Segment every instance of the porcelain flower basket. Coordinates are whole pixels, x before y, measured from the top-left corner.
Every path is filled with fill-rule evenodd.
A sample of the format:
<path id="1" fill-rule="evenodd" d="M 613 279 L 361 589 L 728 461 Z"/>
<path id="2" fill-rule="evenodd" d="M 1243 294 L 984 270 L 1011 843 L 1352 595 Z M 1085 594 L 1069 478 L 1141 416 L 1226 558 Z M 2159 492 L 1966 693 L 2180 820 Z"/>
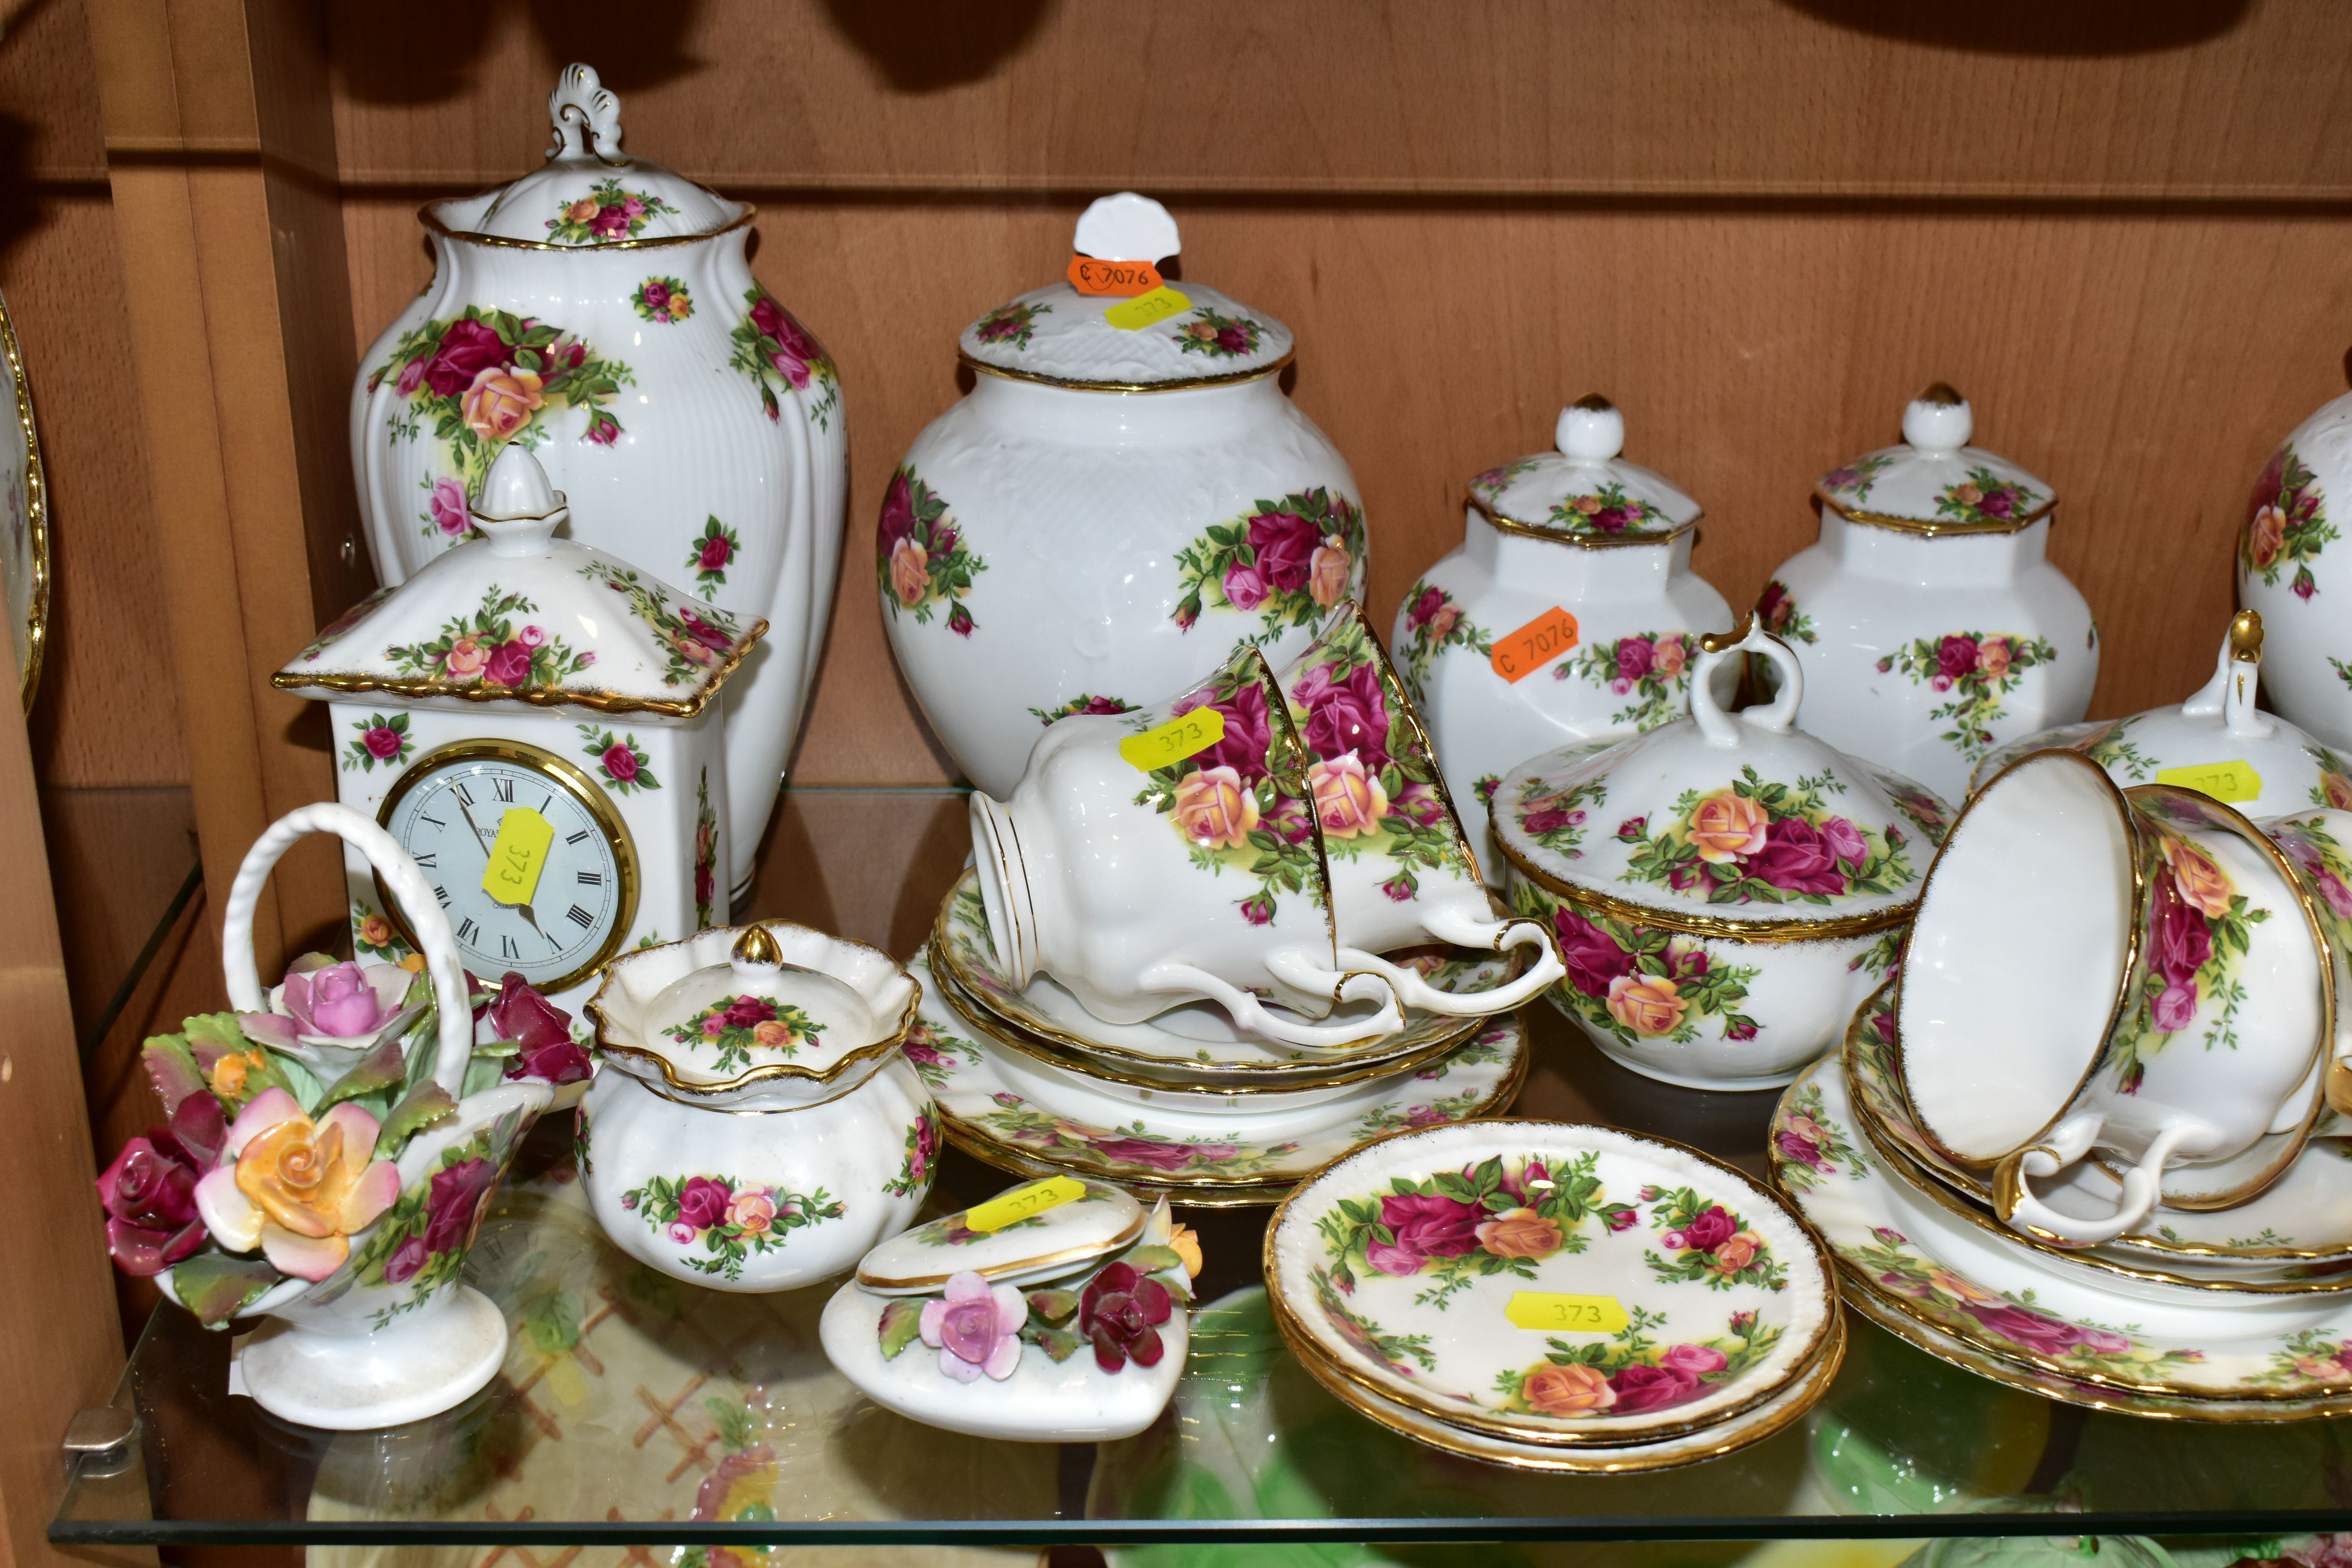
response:
<path id="1" fill-rule="evenodd" d="M 752 211 L 622 151 L 617 101 L 587 66 L 571 66 L 549 100 L 555 141 L 544 167 L 481 195 L 433 203 L 421 213 L 436 259 L 434 280 L 365 353 L 350 409 L 354 468 L 378 576 L 394 585 L 472 532 L 467 510 L 497 454 L 513 441 L 530 447 L 572 506 L 572 537 L 677 583 L 743 620 L 768 619 L 773 631 L 729 692 L 732 889 L 744 888 L 792 746 L 825 634 L 840 545 L 846 481 L 845 412 L 837 370 L 823 348 L 754 279 L 745 258 Z"/>

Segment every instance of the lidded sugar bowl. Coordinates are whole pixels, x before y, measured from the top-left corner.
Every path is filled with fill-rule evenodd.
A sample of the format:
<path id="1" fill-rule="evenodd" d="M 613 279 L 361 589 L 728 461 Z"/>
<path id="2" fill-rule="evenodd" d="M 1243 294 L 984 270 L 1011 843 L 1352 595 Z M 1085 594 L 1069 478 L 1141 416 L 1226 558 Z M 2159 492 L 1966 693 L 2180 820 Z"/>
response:
<path id="1" fill-rule="evenodd" d="M 1364 518 L 1354 475 L 1331 442 L 1284 395 L 1277 377 L 1292 357 L 1292 331 L 1265 312 L 1188 279 L 1129 295 L 1088 293 L 1062 280 L 996 306 L 963 331 L 959 358 L 976 376 L 972 391 L 919 434 L 891 478 L 878 516 L 874 565 L 886 627 L 898 664 L 933 730 L 967 777 L 987 795 L 1010 796 L 1042 726 L 1071 713 L 1122 713 L 1190 688 L 1223 666 L 1237 638 L 1250 641 L 1278 666 L 1307 647 L 1335 607 L 1362 594 L 1367 563 Z M 1145 283 L 1181 246 L 1176 223 L 1158 203 L 1126 193 L 1094 203 L 1077 223 L 1072 274 L 1085 279 L 1089 258 Z"/>
<path id="2" fill-rule="evenodd" d="M 1406 593 L 1390 642 L 1417 698 L 1472 844 L 1485 851 L 1490 802 L 1502 773 L 1526 759 L 1578 739 L 1649 730 L 1685 715 L 1697 633 L 1727 630 L 1733 619 L 1724 597 L 1690 568 L 1699 504 L 1660 474 L 1623 459 L 1624 416 L 1597 394 L 1561 410 L 1555 451 L 1522 458 L 1471 479 L 1462 545 L 1434 564 Z M 1488 879 L 1502 884 L 1500 859 L 1486 856 Z"/>
<path id="3" fill-rule="evenodd" d="M 2096 628 L 2087 602 L 2045 555 L 2056 499 L 2050 486 L 2009 459 L 1974 447 L 1971 405 L 1949 386 L 1937 382 L 1908 405 L 1903 419 L 1904 443 L 1856 458 L 1817 480 L 1821 537 L 1775 572 L 1755 606 L 1760 625 L 1788 645 L 1805 667 L 1808 728 L 1832 745 L 1916 779 L 1948 798 L 1964 795 L 1971 769 L 2004 741 L 2084 719 L 2097 677 Z"/>
<path id="4" fill-rule="evenodd" d="M 395 585 L 473 533 L 468 514 L 494 459 L 511 443 L 530 448 L 572 503 L 572 537 L 692 588 L 704 601 L 744 620 L 767 619 L 772 635 L 729 690 L 731 859 L 725 886 L 745 888 L 824 642 L 839 554 L 846 487 L 846 436 L 839 374 L 824 349 L 754 278 L 745 256 L 754 211 L 623 150 L 619 100 L 586 65 L 566 67 L 547 102 L 554 137 L 545 165 L 488 192 L 429 204 L 419 213 L 436 259 L 435 278 L 363 354 L 349 412 L 354 474 L 378 579 Z"/>
<path id="5" fill-rule="evenodd" d="M 916 1016 L 919 984 L 878 950 L 786 922 L 766 921 L 633 952 L 614 961 L 588 1006 L 606 1063 L 581 1106 L 583 1184 L 595 1217 L 616 1247 L 665 1273 L 714 1289 L 749 1292 L 790 1289 L 835 1274 L 910 1223 L 929 1190 L 940 1142 L 929 1093 L 900 1049 Z"/>
<path id="6" fill-rule="evenodd" d="M 1784 1083 L 1838 1042 L 1853 1010 L 1893 968 L 1949 813 L 1942 801 L 1914 782 L 1842 752 L 1795 726 L 1808 682 L 1794 653 L 1752 625 L 1742 637 L 1704 637 L 1692 678 L 1692 716 L 1598 751 L 1585 742 L 1533 758 L 1506 775 L 1495 803 L 1495 837 L 1504 855 L 1512 909 L 1550 926 L 1568 973 L 1546 995 L 1615 1061 L 1661 1080 L 1708 1089 L 1754 1089 Z M 1779 693 L 1769 705 L 1726 713 L 1709 683 L 1716 671 L 1745 651 L 1774 665 Z"/>

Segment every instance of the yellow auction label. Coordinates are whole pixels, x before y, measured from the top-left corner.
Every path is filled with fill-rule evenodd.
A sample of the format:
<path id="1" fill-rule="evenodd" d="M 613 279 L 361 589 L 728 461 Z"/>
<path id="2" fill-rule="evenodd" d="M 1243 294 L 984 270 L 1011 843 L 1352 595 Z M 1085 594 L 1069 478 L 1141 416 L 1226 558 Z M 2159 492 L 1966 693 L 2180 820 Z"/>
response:
<path id="1" fill-rule="evenodd" d="M 965 1227 L 988 1234 L 1084 1196 L 1085 1184 L 1069 1176 L 1055 1176 L 1009 1192 L 969 1209 L 964 1217 Z"/>
<path id="2" fill-rule="evenodd" d="M 1105 310 L 1104 321 L 1118 330 L 1132 331 L 1159 323 L 1192 307 L 1189 299 L 1173 289 L 1163 285 Z"/>
<path id="3" fill-rule="evenodd" d="M 1628 1315 L 1614 1296 L 1515 1291 L 1507 1307 L 1505 1316 L 1514 1325 L 1522 1329 L 1558 1331 L 1622 1331 L 1629 1324 Z"/>
<path id="4" fill-rule="evenodd" d="M 2263 778 L 2247 761 L 2236 760 L 2225 762 L 2188 765 L 2159 770 L 2156 776 L 2157 783 L 2199 791 L 2228 804 L 2258 798 L 2263 789 Z"/>
<path id="5" fill-rule="evenodd" d="M 552 826 L 538 811 L 524 807 L 507 808 L 490 851 L 480 887 L 499 903 L 509 907 L 531 903 L 555 833 Z"/>
<path id="6" fill-rule="evenodd" d="M 1122 758 L 1139 770 L 1148 773 L 1193 755 L 1223 741 L 1225 722 L 1222 711 L 1204 706 L 1121 741 L 1118 750 Z"/>

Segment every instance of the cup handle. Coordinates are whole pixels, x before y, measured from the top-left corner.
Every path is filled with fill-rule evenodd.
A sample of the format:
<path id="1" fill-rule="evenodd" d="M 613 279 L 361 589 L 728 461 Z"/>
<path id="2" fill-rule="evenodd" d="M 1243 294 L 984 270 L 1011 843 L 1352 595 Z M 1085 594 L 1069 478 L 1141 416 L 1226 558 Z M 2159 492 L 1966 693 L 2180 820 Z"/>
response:
<path id="1" fill-rule="evenodd" d="M 1513 1010 L 1529 1001 L 1565 974 L 1564 965 L 1540 923 L 1528 919 L 1480 920 L 1460 906 L 1436 906 L 1424 912 L 1423 925 L 1433 937 L 1454 945 L 1502 952 L 1533 943 L 1540 953 L 1531 970 L 1505 986 L 1489 991 L 1456 994 L 1432 987 L 1420 973 L 1360 949 L 1339 949 L 1339 961 L 1349 970 L 1369 971 L 1384 978 L 1403 1005 L 1446 1016 L 1487 1015 Z"/>
<path id="2" fill-rule="evenodd" d="M 259 897 L 276 863 L 295 842 L 312 832 L 331 833 L 359 849 L 375 868 L 409 922 L 431 973 L 437 1009 L 438 1038 L 434 1077 L 453 1097 L 460 1097 L 474 1043 L 474 1022 L 453 933 L 431 886 L 408 853 L 374 821 L 341 804 L 319 803 L 290 811 L 264 832 L 248 849 L 232 886 L 224 911 L 223 963 L 230 1003 L 238 1012 L 261 1013 L 270 1010 L 254 956 L 252 924 Z"/>
<path id="3" fill-rule="evenodd" d="M 2116 1211 L 2105 1218 L 2076 1218 L 2050 1208 L 2032 1191 L 2029 1177 L 2049 1176 L 2088 1152 L 2089 1137 L 2069 1141 L 2083 1145 L 2071 1158 L 2046 1144 L 2032 1145 L 2005 1156 L 1995 1168 L 1993 1184 L 1995 1214 L 2013 1229 L 2033 1233 L 2061 1245 L 2087 1247 L 2111 1240 L 2144 1222 L 2161 1199 L 2161 1177 L 2171 1151 L 2195 1125 L 2182 1119 L 2165 1123 L 2137 1164 L 2122 1177 L 2122 1196 Z"/>
<path id="4" fill-rule="evenodd" d="M 1337 984 L 1336 995 L 1339 1001 L 1382 1001 L 1382 1009 L 1368 1021 L 1321 1025 L 1290 1022 L 1266 1008 L 1255 994 L 1194 965 L 1163 963 L 1153 966 L 1139 976 L 1139 988 L 1148 993 L 1205 996 L 1223 1005 L 1240 1028 L 1282 1044 L 1327 1048 L 1399 1033 L 1405 1025 L 1396 994 L 1383 976 L 1367 973 L 1340 974 L 1302 968 L 1297 974 L 1284 974 L 1286 981 L 1317 992 Z"/>

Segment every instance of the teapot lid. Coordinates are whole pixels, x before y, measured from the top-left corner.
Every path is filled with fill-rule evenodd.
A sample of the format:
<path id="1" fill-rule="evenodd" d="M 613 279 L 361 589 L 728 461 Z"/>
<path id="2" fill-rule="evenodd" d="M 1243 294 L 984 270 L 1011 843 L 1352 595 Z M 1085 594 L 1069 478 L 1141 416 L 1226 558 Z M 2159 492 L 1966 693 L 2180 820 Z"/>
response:
<path id="1" fill-rule="evenodd" d="M 528 448 L 510 443 L 492 464 L 480 499 L 467 504 L 456 479 L 436 481 L 467 515 L 477 537 L 450 549 L 402 584 L 379 590 L 329 625 L 271 679 L 275 688 L 318 696 L 362 691 L 685 717 L 699 712 L 768 627 L 763 618 L 748 626 L 608 553 L 553 533 L 569 517 L 567 503 Z"/>
<path id="2" fill-rule="evenodd" d="M 1525 762 L 1505 778 L 1495 797 L 1494 827 L 1504 854 L 1529 879 L 1629 922 L 1697 932 L 1813 938 L 1899 925 L 1917 900 L 1924 872 L 1951 814 L 1941 800 L 1914 782 L 1847 755 L 1794 726 L 1802 694 L 1801 668 L 1786 646 L 1751 624 L 1739 635 L 1707 635 L 1691 668 L 1693 714 L 1596 752 L 1577 743 Z M 1708 678 L 1718 664 L 1742 649 L 1769 658 L 1780 677 L 1773 703 L 1727 714 L 1715 700 Z"/>
<path id="3" fill-rule="evenodd" d="M 1822 475 L 1815 491 L 1824 504 L 1852 521 L 1924 534 L 2016 532 L 2049 513 L 2056 500 L 2049 485 L 2010 459 L 1969 445 L 1973 430 L 1971 405 L 1948 384 L 1938 381 L 1908 404 L 1903 421 L 1904 444 L 1874 451 Z"/>
<path id="4" fill-rule="evenodd" d="M 1699 504 L 1660 474 L 1621 458 L 1624 435 L 1623 415 L 1608 399 L 1594 393 L 1562 409 L 1556 429 L 1557 451 L 1522 458 L 1475 476 L 1469 483 L 1470 503 L 1501 529 L 1597 546 L 1665 542 L 1686 531 L 1703 513 Z"/>
<path id="5" fill-rule="evenodd" d="M 971 1271 L 995 1282 L 1022 1283 L 1058 1277 L 1141 1238 L 1150 1216 L 1138 1198 L 1108 1183 L 1062 1175 L 1016 1185 L 979 1205 L 914 1227 L 878 1244 L 857 1265 L 857 1283 L 870 1292 L 886 1295 L 916 1293 L 939 1289 L 953 1273 Z"/>
<path id="6" fill-rule="evenodd" d="M 903 1041 L 914 1018 L 920 988 L 903 968 L 875 948 L 786 922 L 767 921 L 740 928 L 713 928 L 685 940 L 626 952 L 614 961 L 586 1010 L 595 1023 L 598 1045 L 610 1064 L 674 1098 L 739 1100 L 743 1090 L 757 1089 L 774 1098 L 829 1099 L 845 1073 L 865 1063 L 869 1072 Z"/>
<path id="7" fill-rule="evenodd" d="M 709 236 L 748 220 L 753 211 L 660 165 L 623 153 L 618 97 L 602 85 L 593 68 L 577 62 L 565 68 L 547 101 L 554 139 L 542 167 L 483 193 L 427 205 L 425 221 L 445 232 L 474 239 L 551 248 L 627 248 Z"/>
<path id="8" fill-rule="evenodd" d="M 1066 278 L 996 307 L 965 328 L 959 341 L 960 357 L 978 371 L 1089 390 L 1118 391 L 1173 388 L 1249 379 L 1278 371 L 1292 356 L 1294 338 L 1288 327 L 1215 289 L 1190 281 L 1171 281 L 1141 297 L 1083 293 Z M 1177 225 L 1162 205 L 1131 192 L 1095 201 L 1080 217 L 1073 237 L 1076 253 L 1100 260 L 1159 263 L 1181 249 Z M 1151 308 L 1153 302 L 1174 307 L 1164 312 Z"/>

